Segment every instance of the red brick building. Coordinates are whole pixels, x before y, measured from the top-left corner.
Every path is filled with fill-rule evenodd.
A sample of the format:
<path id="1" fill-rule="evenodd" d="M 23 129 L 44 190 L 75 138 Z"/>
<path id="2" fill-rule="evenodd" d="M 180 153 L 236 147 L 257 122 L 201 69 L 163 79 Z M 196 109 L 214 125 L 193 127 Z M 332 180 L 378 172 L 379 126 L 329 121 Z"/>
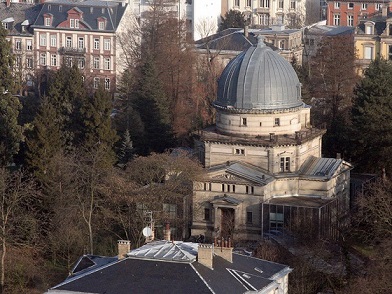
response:
<path id="1" fill-rule="evenodd" d="M 368 17 L 370 17 L 376 14 L 381 13 L 383 6 L 390 6 L 391 0 L 341 0 L 339 1 L 327 1 L 327 25 L 346 26 L 356 26 L 359 22 L 359 20 Z"/>

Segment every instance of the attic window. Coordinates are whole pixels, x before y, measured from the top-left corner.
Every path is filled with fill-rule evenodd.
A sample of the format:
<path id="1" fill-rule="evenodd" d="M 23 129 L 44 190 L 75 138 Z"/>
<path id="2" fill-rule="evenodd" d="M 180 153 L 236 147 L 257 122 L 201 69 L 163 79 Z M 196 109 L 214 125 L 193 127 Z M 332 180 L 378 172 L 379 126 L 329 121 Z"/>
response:
<path id="1" fill-rule="evenodd" d="M 48 16 L 46 16 L 45 19 L 45 26 L 51 26 L 51 18 Z"/>
<path id="2" fill-rule="evenodd" d="M 48 11 L 52 10 L 51 9 L 51 5 L 49 3 L 48 7 Z"/>
<path id="3" fill-rule="evenodd" d="M 62 12 L 62 5 L 60 5 L 59 8 L 59 12 Z"/>
<path id="4" fill-rule="evenodd" d="M 373 25 L 371 24 L 366 24 L 365 27 L 365 33 L 371 35 L 369 34 L 373 34 Z"/>
<path id="5" fill-rule="evenodd" d="M 105 22 L 103 21 L 99 21 L 98 24 L 98 29 L 100 30 L 104 30 L 105 28 Z"/>

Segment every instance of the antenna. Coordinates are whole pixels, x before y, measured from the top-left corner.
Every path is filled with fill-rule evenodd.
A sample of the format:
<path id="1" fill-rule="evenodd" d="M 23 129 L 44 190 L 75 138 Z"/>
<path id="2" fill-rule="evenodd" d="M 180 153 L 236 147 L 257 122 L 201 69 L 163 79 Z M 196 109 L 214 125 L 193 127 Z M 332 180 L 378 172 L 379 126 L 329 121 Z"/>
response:
<path id="1" fill-rule="evenodd" d="M 146 238 L 146 243 L 150 242 L 154 240 L 154 223 L 152 215 L 152 211 L 145 211 L 144 214 L 144 221 L 147 225 L 142 231 L 143 236 Z"/>

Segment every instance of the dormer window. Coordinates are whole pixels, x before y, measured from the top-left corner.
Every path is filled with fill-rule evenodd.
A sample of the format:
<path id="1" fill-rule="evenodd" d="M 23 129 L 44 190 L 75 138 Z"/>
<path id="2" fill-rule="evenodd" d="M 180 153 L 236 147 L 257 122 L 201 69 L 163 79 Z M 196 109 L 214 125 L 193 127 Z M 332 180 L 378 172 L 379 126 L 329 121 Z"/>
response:
<path id="1" fill-rule="evenodd" d="M 370 22 L 366 22 L 368 23 L 365 23 L 365 33 L 368 35 L 370 35 L 374 33 L 373 30 L 374 32 L 374 23 Z"/>
<path id="2" fill-rule="evenodd" d="M 45 26 L 51 26 L 51 18 L 49 17 L 45 17 Z"/>
<path id="3" fill-rule="evenodd" d="M 70 19 L 70 28 L 79 28 L 79 19 Z"/>
<path id="4" fill-rule="evenodd" d="M 62 5 L 59 5 L 59 12 L 62 12 Z"/>
<path id="5" fill-rule="evenodd" d="M 105 22 L 103 21 L 99 21 L 98 24 L 98 29 L 100 30 L 104 30 L 105 28 Z"/>

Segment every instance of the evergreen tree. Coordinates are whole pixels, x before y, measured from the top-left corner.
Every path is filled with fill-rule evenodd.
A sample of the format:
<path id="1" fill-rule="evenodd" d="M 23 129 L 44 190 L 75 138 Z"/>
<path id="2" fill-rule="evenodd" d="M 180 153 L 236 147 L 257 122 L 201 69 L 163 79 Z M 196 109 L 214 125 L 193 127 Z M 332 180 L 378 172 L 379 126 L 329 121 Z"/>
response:
<path id="1" fill-rule="evenodd" d="M 48 167 L 57 152 L 59 152 L 63 147 L 63 142 L 62 142 L 60 126 L 56 121 L 56 112 L 54 108 L 44 96 L 44 98 L 40 107 L 38 113 L 33 122 L 33 129 L 27 133 L 27 153 L 26 155 L 28 164 L 34 172 L 38 179 L 43 180 L 47 173 Z"/>
<path id="2" fill-rule="evenodd" d="M 6 39 L 7 32 L 1 25 L 0 30 L 0 165 L 3 166 L 7 165 L 13 162 L 13 157 L 19 150 L 19 145 L 22 138 L 22 131 L 21 126 L 19 126 L 17 120 L 21 106 L 18 98 L 12 95 L 14 93 L 15 85 L 13 76 L 11 70 L 13 63 L 13 57 L 11 53 L 10 43 Z"/>
<path id="3" fill-rule="evenodd" d="M 221 22 L 219 27 L 219 31 L 222 31 L 229 28 L 244 28 L 247 23 L 247 22 L 243 13 L 239 11 L 235 10 L 228 10 L 230 11 L 226 12 L 225 17 L 221 16 Z"/>
<path id="4" fill-rule="evenodd" d="M 131 139 L 130 133 L 128 128 L 127 128 L 123 136 L 123 138 L 122 143 L 120 147 L 119 158 L 119 163 L 124 164 L 126 164 L 131 158 L 132 160 L 133 152 L 134 152 L 133 143 Z"/>
<path id="5" fill-rule="evenodd" d="M 82 124 L 80 111 L 81 105 L 81 101 L 87 97 L 87 92 L 84 83 L 82 75 L 76 65 L 71 68 L 63 65 L 59 70 L 55 72 L 50 80 L 47 94 L 49 101 L 54 107 L 57 113 L 57 118 L 55 122 L 59 124 L 64 138 L 66 149 L 71 150 L 80 145 L 83 135 L 80 127 Z"/>
<path id="6" fill-rule="evenodd" d="M 139 114 L 144 126 L 144 133 L 138 145 L 142 154 L 148 154 L 151 152 L 162 152 L 173 145 L 173 135 L 170 123 L 170 111 L 169 106 L 170 104 L 155 71 L 153 63 L 151 59 L 148 59 L 142 67 L 138 84 L 132 96 L 134 108 Z"/>
<path id="7" fill-rule="evenodd" d="M 380 59 L 375 59 L 364 73 L 364 77 L 355 89 L 356 98 L 355 96 L 352 112 L 352 123 L 353 129 L 352 136 L 353 140 L 352 145 L 352 158 L 358 170 L 369 172 L 381 173 L 384 168 L 388 175 L 392 173 L 392 160 L 390 156 L 392 149 L 392 86 L 392 64 L 388 61 Z"/>
<path id="8" fill-rule="evenodd" d="M 88 99 L 83 99 L 80 112 L 82 123 L 81 133 L 83 134 L 83 140 L 82 140 L 84 147 L 89 149 L 94 148 L 99 145 L 103 145 L 107 146 L 108 150 L 111 150 L 117 138 L 115 131 L 111 128 L 111 120 L 110 116 L 112 108 L 111 98 L 110 93 L 105 90 L 101 84 L 96 92 Z M 110 151 L 110 156 L 114 155 L 112 151 Z"/>

